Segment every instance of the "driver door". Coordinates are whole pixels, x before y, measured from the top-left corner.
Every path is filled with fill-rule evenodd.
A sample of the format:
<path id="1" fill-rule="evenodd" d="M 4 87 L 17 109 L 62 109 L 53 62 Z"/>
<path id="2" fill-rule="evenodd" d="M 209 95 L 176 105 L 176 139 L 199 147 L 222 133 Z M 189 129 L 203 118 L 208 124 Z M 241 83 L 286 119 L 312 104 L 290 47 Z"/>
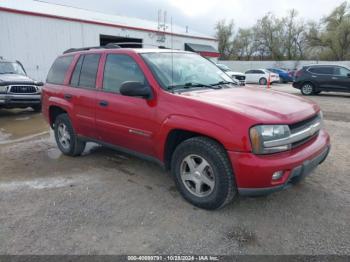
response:
<path id="1" fill-rule="evenodd" d="M 133 97 L 121 95 L 119 91 L 122 84 L 126 81 L 135 81 L 147 84 L 146 78 L 142 71 L 133 58 L 128 55 L 122 54 L 108 54 L 105 60 L 102 89 L 97 96 L 96 124 L 98 136 L 101 141 L 133 151 L 148 155 L 154 156 L 155 154 L 153 139 L 158 127 L 156 121 L 154 101 L 138 97 Z"/>

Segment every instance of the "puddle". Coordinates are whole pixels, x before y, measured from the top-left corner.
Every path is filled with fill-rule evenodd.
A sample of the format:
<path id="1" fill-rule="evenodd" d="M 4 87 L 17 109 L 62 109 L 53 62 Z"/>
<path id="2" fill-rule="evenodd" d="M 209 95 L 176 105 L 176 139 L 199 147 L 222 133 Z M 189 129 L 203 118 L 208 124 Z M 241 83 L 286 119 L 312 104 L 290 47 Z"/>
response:
<path id="1" fill-rule="evenodd" d="M 0 109 L 0 144 L 4 144 L 7 142 L 22 140 L 25 138 L 30 138 L 39 135 L 43 134 L 49 131 L 49 126 L 43 118 L 42 114 L 36 113 L 30 110 L 24 110 L 14 109 L 12 110 Z"/>
<path id="2" fill-rule="evenodd" d="M 16 190 L 20 188 L 39 189 L 59 188 L 64 187 L 70 187 L 74 186 L 74 183 L 78 182 L 79 178 L 72 179 L 64 178 L 39 178 L 41 179 L 37 179 L 28 181 L 20 181 L 4 182 L 0 183 L 0 189 L 3 190 L 10 190 L 8 191 Z"/>

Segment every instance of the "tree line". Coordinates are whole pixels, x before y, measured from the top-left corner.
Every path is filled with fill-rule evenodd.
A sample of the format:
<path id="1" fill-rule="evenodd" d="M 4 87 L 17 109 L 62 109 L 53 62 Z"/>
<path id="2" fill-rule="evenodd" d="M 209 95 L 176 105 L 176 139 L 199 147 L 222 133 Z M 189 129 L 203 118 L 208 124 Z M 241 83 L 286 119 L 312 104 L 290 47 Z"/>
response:
<path id="1" fill-rule="evenodd" d="M 215 27 L 216 37 L 218 40 L 218 47 L 222 60 L 275 60 L 279 61 L 284 60 L 350 60 L 350 3 L 344 2 L 319 21 L 306 21 L 298 15 L 297 11 L 293 9 L 289 11 L 284 17 L 277 17 L 271 11 L 258 20 L 255 25 L 249 28 L 239 28 L 235 31 L 234 20 L 229 21 L 223 20 L 218 21 Z"/>

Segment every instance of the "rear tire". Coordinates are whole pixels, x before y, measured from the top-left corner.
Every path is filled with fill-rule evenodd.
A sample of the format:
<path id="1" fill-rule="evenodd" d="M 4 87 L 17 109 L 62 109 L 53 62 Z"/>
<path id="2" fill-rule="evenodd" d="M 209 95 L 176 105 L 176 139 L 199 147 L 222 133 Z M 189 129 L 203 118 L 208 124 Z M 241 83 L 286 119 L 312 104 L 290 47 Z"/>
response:
<path id="1" fill-rule="evenodd" d="M 304 83 L 301 88 L 301 93 L 306 96 L 313 95 L 315 91 L 314 85 L 312 83 L 308 82 L 306 83 Z"/>
<path id="2" fill-rule="evenodd" d="M 220 144 L 213 140 L 205 137 L 195 137 L 184 141 L 178 146 L 173 154 L 171 164 L 171 172 L 175 180 L 176 185 L 181 194 L 188 202 L 200 208 L 212 210 L 221 208 L 232 201 L 237 191 L 233 171 L 225 150 Z"/>
<path id="3" fill-rule="evenodd" d="M 265 78 L 260 78 L 259 81 L 259 85 L 267 85 L 267 79 Z"/>
<path id="4" fill-rule="evenodd" d="M 54 130 L 56 142 L 58 146 L 58 147 L 63 154 L 71 156 L 76 156 L 81 155 L 85 148 L 86 143 L 83 141 L 79 140 L 73 128 L 70 120 L 67 114 L 61 114 L 57 116 L 57 117 L 54 124 Z"/>

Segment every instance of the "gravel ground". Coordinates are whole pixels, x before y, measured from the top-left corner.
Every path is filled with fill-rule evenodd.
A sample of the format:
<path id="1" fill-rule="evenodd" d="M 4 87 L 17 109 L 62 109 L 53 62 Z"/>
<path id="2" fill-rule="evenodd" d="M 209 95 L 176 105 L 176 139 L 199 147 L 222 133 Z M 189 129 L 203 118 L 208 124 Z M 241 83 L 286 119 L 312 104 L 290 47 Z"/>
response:
<path id="1" fill-rule="evenodd" d="M 205 211 L 194 207 L 184 201 L 176 190 L 170 175 L 156 165 L 90 143 L 83 156 L 72 158 L 61 155 L 57 149 L 51 134 L 45 134 L 48 130 L 40 115 L 27 111 L 2 110 L 0 114 L 0 254 L 196 254 L 200 253 L 215 254 L 350 254 L 350 151 L 350 94 L 322 94 L 310 98 L 320 104 L 324 112 L 326 127 L 331 134 L 332 150 L 327 160 L 299 185 L 266 197 L 252 198 L 238 198 L 234 203 L 219 211 Z M 299 95 L 298 91 L 287 85 L 274 85 L 273 89 Z M 27 134 L 26 129 L 39 126 L 41 130 L 34 130 L 32 134 Z M 24 136 L 31 135 L 30 140 L 22 141 Z"/>

